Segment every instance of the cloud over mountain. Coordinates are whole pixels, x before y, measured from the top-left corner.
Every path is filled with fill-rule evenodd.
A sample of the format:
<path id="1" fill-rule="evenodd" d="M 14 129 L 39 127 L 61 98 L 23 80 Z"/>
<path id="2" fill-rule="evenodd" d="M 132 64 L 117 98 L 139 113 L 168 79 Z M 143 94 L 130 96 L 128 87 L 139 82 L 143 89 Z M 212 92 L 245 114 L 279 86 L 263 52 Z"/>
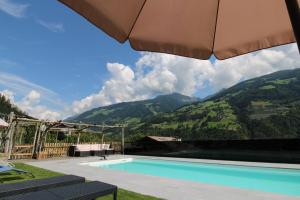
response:
<path id="1" fill-rule="evenodd" d="M 217 60 L 213 62 L 194 59 L 159 53 L 141 53 L 141 57 L 137 61 L 134 66 L 130 66 L 119 63 L 107 63 L 107 69 L 110 74 L 110 78 L 105 81 L 101 90 L 80 100 L 74 101 L 71 112 L 77 114 L 92 108 L 120 102 L 147 99 L 160 94 L 165 94 L 175 92 L 181 93 L 190 96 L 208 89 L 216 92 L 221 89 L 229 87 L 240 81 L 263 75 L 274 72 L 279 70 L 296 68 L 300 67 L 300 57 L 295 44 L 265 50 L 221 61 Z"/>

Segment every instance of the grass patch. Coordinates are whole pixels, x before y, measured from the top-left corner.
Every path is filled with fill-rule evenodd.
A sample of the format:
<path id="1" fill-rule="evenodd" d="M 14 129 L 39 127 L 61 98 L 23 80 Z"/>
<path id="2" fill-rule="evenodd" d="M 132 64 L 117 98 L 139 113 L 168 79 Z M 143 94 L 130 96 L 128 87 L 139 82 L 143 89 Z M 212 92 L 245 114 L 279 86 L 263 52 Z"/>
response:
<path id="1" fill-rule="evenodd" d="M 15 163 L 16 168 L 25 170 L 31 172 L 34 176 L 35 179 L 40 179 L 50 177 L 63 175 L 63 174 L 47 170 L 32 166 L 21 163 Z M 4 183 L 11 183 L 15 182 L 28 180 L 33 179 L 31 176 L 24 174 L 19 174 L 15 172 L 10 172 L 8 173 L 4 173 L 0 174 L 0 181 Z"/>
<path id="2" fill-rule="evenodd" d="M 159 198 L 151 197 L 152 196 L 143 195 L 133 192 L 122 189 L 118 189 L 118 199 L 121 200 L 160 200 Z M 113 198 L 112 194 L 107 196 L 99 198 L 96 199 L 98 200 L 112 200 Z"/>
<path id="3" fill-rule="evenodd" d="M 261 87 L 258 89 L 265 90 L 275 89 L 276 87 L 272 85 L 266 85 Z"/>
<path id="4" fill-rule="evenodd" d="M 22 169 L 31 172 L 35 177 L 34 179 L 40 179 L 50 177 L 64 175 L 61 173 L 59 173 L 47 170 L 29 165 L 28 165 L 21 163 L 15 163 L 16 168 Z M 118 188 L 118 199 L 121 200 L 159 200 L 159 198 L 157 198 L 145 195 L 140 194 L 122 189 Z M 1 173 L 0 176 L 0 181 L 3 183 L 10 183 L 28 180 L 33 179 L 32 177 L 22 174 L 18 174 L 14 172 L 11 172 L 7 173 Z M 113 198 L 111 194 L 107 196 L 96 199 L 99 200 L 110 200 Z"/>
<path id="5" fill-rule="evenodd" d="M 285 85 L 297 80 L 297 79 L 295 76 L 294 78 L 284 79 L 277 79 L 273 81 L 268 81 L 271 83 L 282 85 Z"/>
<path id="6" fill-rule="evenodd" d="M 272 103 L 268 101 L 264 101 L 260 100 L 262 101 L 251 101 L 251 106 L 255 108 L 259 108 L 259 109 L 267 107 L 272 105 Z"/>
<path id="7" fill-rule="evenodd" d="M 110 109 L 103 109 L 105 108 L 98 110 L 93 112 L 89 115 L 84 118 L 84 119 L 88 119 L 94 117 L 98 115 L 102 115 L 106 116 L 112 113 L 113 111 L 114 113 L 114 109 L 108 110 Z"/>
<path id="8" fill-rule="evenodd" d="M 229 95 L 233 97 L 237 96 L 243 93 L 243 90 L 240 90 L 240 91 L 230 94 Z"/>

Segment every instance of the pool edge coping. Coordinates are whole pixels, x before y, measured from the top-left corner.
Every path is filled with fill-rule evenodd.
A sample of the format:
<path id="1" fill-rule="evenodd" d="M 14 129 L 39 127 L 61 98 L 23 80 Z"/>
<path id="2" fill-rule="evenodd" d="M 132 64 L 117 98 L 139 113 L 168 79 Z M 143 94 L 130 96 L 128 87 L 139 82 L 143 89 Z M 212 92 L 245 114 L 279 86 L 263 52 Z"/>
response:
<path id="1" fill-rule="evenodd" d="M 237 161 L 220 160 L 206 159 L 189 158 L 169 157 L 148 156 L 130 155 L 124 155 L 124 157 L 141 158 L 145 158 L 155 160 L 165 160 L 181 162 L 203 163 L 206 164 L 216 164 L 231 165 L 238 166 L 255 167 L 274 168 L 300 170 L 300 164 L 279 163 L 275 163 L 257 162 Z"/>

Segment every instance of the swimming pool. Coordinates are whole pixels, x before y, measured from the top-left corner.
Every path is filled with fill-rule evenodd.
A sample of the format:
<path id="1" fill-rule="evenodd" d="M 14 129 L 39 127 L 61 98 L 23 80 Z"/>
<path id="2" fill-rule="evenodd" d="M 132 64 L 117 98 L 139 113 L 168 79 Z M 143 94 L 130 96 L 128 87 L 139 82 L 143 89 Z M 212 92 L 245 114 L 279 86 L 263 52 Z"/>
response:
<path id="1" fill-rule="evenodd" d="M 144 159 L 124 159 L 119 162 L 101 162 L 90 164 L 94 166 L 114 170 L 119 170 L 134 173 L 144 174 L 168 178 L 180 180 L 187 180 L 196 182 L 230 186 L 239 188 L 255 190 L 295 196 L 300 196 L 300 170 L 292 169 L 271 168 L 261 167 L 252 167 L 231 165 L 198 163 L 175 161 Z"/>

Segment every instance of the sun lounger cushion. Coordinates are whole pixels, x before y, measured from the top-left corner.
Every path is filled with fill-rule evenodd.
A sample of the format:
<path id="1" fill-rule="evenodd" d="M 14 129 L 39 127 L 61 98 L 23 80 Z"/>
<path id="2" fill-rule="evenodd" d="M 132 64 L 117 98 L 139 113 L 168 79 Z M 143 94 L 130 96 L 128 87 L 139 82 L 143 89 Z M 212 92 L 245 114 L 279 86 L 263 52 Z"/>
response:
<path id="1" fill-rule="evenodd" d="M 50 189 L 43 191 L 28 193 L 21 195 L 12 196 L 8 198 L 4 198 L 7 200 L 46 200 L 50 199 L 55 200 L 61 199 L 59 200 L 79 200 L 77 199 L 91 200 L 95 199 L 98 197 L 104 196 L 110 194 L 114 193 L 114 199 L 116 200 L 117 196 L 117 186 L 112 185 L 100 182 L 98 182 L 94 181 L 94 182 L 83 183 Z"/>
<path id="2" fill-rule="evenodd" d="M 69 156 L 82 157 L 100 155 L 104 154 L 107 152 L 109 152 L 109 154 L 113 154 L 115 150 L 111 149 L 110 148 L 110 144 L 78 144 L 76 145 L 70 146 L 68 153 Z M 108 151 L 106 151 L 107 149 Z"/>
<path id="3" fill-rule="evenodd" d="M 50 192 L 46 190 L 41 190 L 43 191 L 32 192 L 18 195 L 12 196 L 1 198 L 0 199 L 1 200 L 63 200 L 60 197 L 56 196 Z"/>
<path id="4" fill-rule="evenodd" d="M 101 144 L 91 144 L 90 146 L 90 150 L 93 151 L 97 151 L 101 150 Z"/>
<path id="5" fill-rule="evenodd" d="M 63 176 L 59 176 L 43 179 L 38 179 L 21 182 L 9 184 L 1 184 L 0 187 L 0 198 L 3 197 L 19 194 L 21 194 L 29 192 L 42 190 L 57 187 L 74 184 L 81 183 L 85 182 L 85 178 L 72 175 L 67 175 Z"/>
<path id="6" fill-rule="evenodd" d="M 63 197 L 62 199 L 76 199 L 80 197 L 82 197 L 82 199 L 95 199 L 98 197 L 110 194 L 116 192 L 117 192 L 117 186 L 101 182 L 95 181 L 94 182 L 90 182 L 82 184 L 78 184 L 65 187 L 61 188 L 56 188 L 48 190 L 49 191 L 55 195 Z"/>
<path id="7" fill-rule="evenodd" d="M 89 144 L 80 144 L 76 145 L 76 151 L 90 151 L 91 149 Z"/>
<path id="8" fill-rule="evenodd" d="M 103 149 L 107 150 L 108 149 L 110 148 L 110 144 L 103 144 Z"/>

